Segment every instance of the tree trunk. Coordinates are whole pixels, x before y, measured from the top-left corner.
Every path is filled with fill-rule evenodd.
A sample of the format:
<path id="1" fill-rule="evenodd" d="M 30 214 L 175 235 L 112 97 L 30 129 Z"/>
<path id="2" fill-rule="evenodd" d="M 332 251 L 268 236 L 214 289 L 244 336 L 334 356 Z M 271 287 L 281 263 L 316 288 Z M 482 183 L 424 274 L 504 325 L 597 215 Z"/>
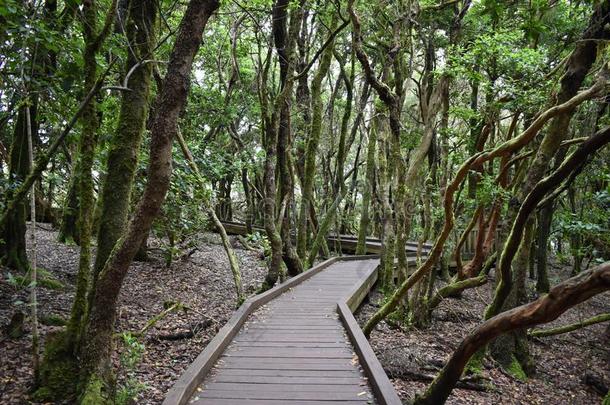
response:
<path id="1" fill-rule="evenodd" d="M 547 267 L 548 261 L 547 253 L 549 248 L 548 243 L 550 235 L 552 220 L 553 206 L 552 201 L 541 209 L 538 214 L 537 238 L 536 267 L 537 280 L 536 285 L 536 291 L 540 293 L 548 293 L 550 286 Z"/>
<path id="2" fill-rule="evenodd" d="M 305 161 L 304 166 L 302 192 L 299 214 L 299 223 L 297 237 L 297 253 L 302 260 L 305 260 L 307 256 L 307 244 L 309 235 L 308 226 L 308 219 L 309 207 L 313 202 L 314 180 L 316 172 L 316 156 L 318 149 L 322 127 L 323 108 L 322 101 L 322 83 L 329 70 L 332 59 L 333 51 L 333 43 L 331 42 L 322 53 L 318 69 L 313 78 L 311 88 L 312 118 L 304 159 Z M 329 28 L 332 32 L 336 26 L 337 18 L 336 14 L 334 14 Z"/>
<path id="3" fill-rule="evenodd" d="M 366 254 L 366 238 L 369 234 L 370 208 L 373 190 L 375 183 L 376 165 L 377 127 L 377 118 L 374 118 L 368 134 L 366 169 L 366 180 L 363 193 L 359 227 L 358 232 L 358 239 L 356 251 L 357 256 Z"/>
<path id="4" fill-rule="evenodd" d="M 78 180 L 82 171 L 80 167 L 80 158 L 78 158 L 73 164 L 71 178 L 68 187 L 68 191 L 65 198 L 62 210 L 62 216 L 60 222 L 60 226 L 58 240 L 63 243 L 75 244 L 80 245 L 80 239 L 78 222 L 79 206 L 79 182 Z M 83 113 L 85 116 L 86 110 Z"/>
<path id="5" fill-rule="evenodd" d="M 24 273 L 29 269 L 29 264 L 26 253 L 26 231 L 27 201 L 23 200 L 16 206 L 13 214 L 7 219 L 0 242 L 0 259 L 2 259 L 2 264 L 8 267 Z M 13 135 L 13 140 L 10 151 L 9 172 L 9 178 L 17 182 L 21 182 L 26 178 L 30 171 L 30 166 L 28 158 L 28 136 L 26 118 L 26 106 L 19 109 Z M 36 121 L 36 106 L 29 107 L 31 111 L 30 115 L 32 124 Z M 13 191 L 14 187 L 9 187 L 6 197 L 7 203 L 13 196 Z"/>
<path id="6" fill-rule="evenodd" d="M 97 240 L 97 250 L 94 268 L 94 282 L 103 267 L 118 239 L 123 234 L 128 217 L 138 155 L 147 117 L 153 65 L 142 61 L 152 58 L 156 39 L 156 22 L 158 11 L 155 3 L 142 0 L 132 0 L 129 5 L 128 18 L 126 26 L 127 37 L 133 48 L 128 52 L 124 71 L 126 76 L 134 68 L 127 84 L 130 91 L 123 91 L 118 125 L 110 144 L 106 171 L 100 197 L 101 201 L 101 212 Z"/>
<path id="7" fill-rule="evenodd" d="M 177 130 L 177 120 L 185 105 L 188 93 L 191 68 L 196 54 L 201 44 L 203 31 L 210 17 L 220 4 L 217 0 L 191 0 L 188 5 L 179 27 L 175 43 L 170 58 L 151 132 L 150 161 L 148 169 L 148 180 L 141 198 L 120 242 L 111 253 L 99 277 L 83 341 L 82 360 L 82 375 L 85 389 L 82 400 L 83 403 L 107 403 L 110 391 L 106 384 L 111 379 L 110 364 L 111 344 L 118 297 L 124 278 L 144 236 L 150 228 L 154 219 L 158 213 L 167 193 L 172 169 L 172 142 Z"/>

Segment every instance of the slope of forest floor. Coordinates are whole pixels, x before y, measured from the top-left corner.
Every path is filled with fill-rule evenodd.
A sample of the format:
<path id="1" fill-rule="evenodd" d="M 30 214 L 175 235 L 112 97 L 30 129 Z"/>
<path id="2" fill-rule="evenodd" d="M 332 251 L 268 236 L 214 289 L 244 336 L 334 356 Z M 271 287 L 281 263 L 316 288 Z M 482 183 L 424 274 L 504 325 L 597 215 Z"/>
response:
<path id="1" fill-rule="evenodd" d="M 159 404 L 176 380 L 230 317 L 237 303 L 228 262 L 217 234 L 203 234 L 198 241 L 198 249 L 186 260 L 178 259 L 168 268 L 162 255 L 153 245 L 149 261 L 133 263 L 121 294 L 117 328 L 118 333 L 139 331 L 150 320 L 164 310 L 164 303 L 182 302 L 187 310 L 172 313 L 152 327 L 139 340 L 145 347 L 143 357 L 134 370 L 121 372 L 119 380 L 123 383 L 132 378 L 132 387 L 140 384 L 136 402 L 140 404 Z M 454 404 L 492 404 L 496 403 L 527 404 L 597 404 L 602 398 L 584 382 L 586 375 L 599 377 L 610 383 L 610 347 L 604 333 L 606 325 L 601 324 L 568 334 L 535 340 L 531 350 L 539 367 L 537 376 L 524 382 L 514 379 L 487 362 L 483 375 L 492 380 L 494 390 L 487 392 L 456 389 L 448 402 Z M 433 315 L 432 328 L 424 330 L 390 328 L 385 322 L 373 333 L 371 343 L 388 373 L 420 377 L 434 375 L 465 334 L 478 323 L 492 292 L 490 285 L 467 291 L 462 298 L 445 300 Z M 66 286 L 61 290 L 39 289 L 39 311 L 42 318 L 51 314 L 68 317 L 74 290 L 79 248 L 57 243 L 57 233 L 44 224 L 37 229 L 39 268 L 44 269 Z M 0 332 L 0 404 L 31 404 L 28 392 L 32 383 L 30 327 L 26 324 L 26 334 L 19 339 L 9 339 Z M 240 245 L 234 244 L 240 261 L 245 291 L 251 294 L 259 287 L 267 268 L 258 253 L 242 249 Z M 6 325 L 15 310 L 15 301 L 27 302 L 27 290 L 17 289 L 7 281 L 7 271 L 3 268 L 0 283 L 0 327 Z M 610 294 L 604 294 L 578 306 L 552 324 L 554 325 L 569 323 L 610 310 Z M 393 383 L 403 399 L 411 398 L 425 387 L 425 382 L 394 378 Z M 380 295 L 374 291 L 370 301 L 359 310 L 358 317 L 361 322 L 375 310 Z M 58 331 L 60 327 L 40 325 L 43 342 L 47 335 Z M 564 277 L 565 268 L 552 267 L 554 281 Z M 119 342 L 116 351 L 117 362 L 125 347 Z"/>
<path id="2" fill-rule="evenodd" d="M 205 233 L 199 239 L 196 251 L 186 260 L 177 259 L 168 269 L 165 265 L 165 260 L 157 249 L 152 248 L 148 262 L 133 262 L 121 293 L 116 332 L 138 332 L 154 317 L 164 310 L 164 303 L 181 302 L 188 309 L 170 314 L 151 328 L 138 341 L 146 346 L 141 361 L 132 372 L 122 372 L 118 379 L 124 383 L 131 376 L 133 388 L 140 384 L 136 403 L 141 404 L 159 404 L 177 379 L 230 317 L 235 309 L 237 302 L 229 264 L 218 235 Z M 49 230 L 46 223 L 37 228 L 38 248 L 38 267 L 48 271 L 66 287 L 62 291 L 39 288 L 39 313 L 41 317 L 53 314 L 68 317 L 73 296 L 79 253 L 78 246 L 68 246 L 57 242 L 57 232 Z M 29 392 L 32 382 L 30 326 L 26 324 L 26 335 L 17 339 L 9 339 L 0 331 L 0 404 L 30 404 Z M 258 288 L 266 273 L 266 266 L 256 252 L 245 250 L 235 245 L 237 255 L 240 261 L 245 292 L 251 294 Z M 2 269 L 0 281 L 0 329 L 7 324 L 16 308 L 13 304 L 17 301 L 27 302 L 28 293 L 24 288 L 18 291 L 8 282 L 6 269 Z M 42 341 L 50 333 L 58 331 L 60 327 L 40 325 Z M 125 350 L 119 339 L 116 359 Z M 195 332 L 193 337 L 184 337 Z"/>
<path id="3" fill-rule="evenodd" d="M 610 382 L 610 338 L 607 334 L 607 323 L 595 325 L 569 333 L 531 340 L 530 350 L 537 367 L 537 374 L 526 381 L 519 380 L 506 373 L 489 359 L 485 359 L 482 373 L 483 381 L 475 384 L 482 388 L 490 381 L 493 390 L 454 389 L 447 404 L 600 404 L 603 397 L 592 388 L 591 381 L 602 382 L 607 388 Z M 493 270 L 491 280 L 487 285 L 465 291 L 460 299 L 445 299 L 433 314 L 432 323 L 429 329 L 402 328 L 382 322 L 372 334 L 370 342 L 381 363 L 391 379 L 399 395 L 403 400 L 412 399 L 416 393 L 422 393 L 428 383 L 423 381 L 437 373 L 466 334 L 479 323 L 486 306 L 491 300 L 493 284 Z M 610 292 L 597 296 L 573 308 L 553 322 L 540 327 L 548 328 L 573 323 L 601 313 L 610 312 Z M 370 295 L 370 300 L 359 309 L 357 318 L 362 325 L 377 308 L 382 297 L 376 290 Z M 570 267 L 553 264 L 549 267 L 552 284 L 569 277 Z"/>

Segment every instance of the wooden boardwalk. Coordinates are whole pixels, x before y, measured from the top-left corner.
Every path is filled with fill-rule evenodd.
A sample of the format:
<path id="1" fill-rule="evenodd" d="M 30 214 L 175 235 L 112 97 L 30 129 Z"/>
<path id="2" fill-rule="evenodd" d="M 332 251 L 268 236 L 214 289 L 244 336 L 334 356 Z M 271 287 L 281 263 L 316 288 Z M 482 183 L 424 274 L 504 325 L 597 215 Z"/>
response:
<path id="1" fill-rule="evenodd" d="M 352 314 L 368 293 L 377 279 L 378 256 L 343 256 L 329 259 L 269 290 L 245 301 L 175 384 L 162 405 L 198 404 L 223 405 L 245 404 L 250 405 L 351 405 L 366 404 L 397 405 L 401 403 L 394 389 Z M 357 241 L 353 235 L 329 236 L 328 242 L 342 251 L 353 253 Z M 246 228 L 243 224 L 224 222 L 224 226 L 229 234 L 246 234 Z M 367 253 L 377 253 L 381 248 L 381 240 L 367 237 Z M 409 242 L 406 247 L 411 266 L 415 263 L 414 253 L 417 249 L 417 243 Z M 421 249 L 424 256 L 430 251 L 431 245 L 426 243 Z"/>
<path id="2" fill-rule="evenodd" d="M 400 404 L 398 397 L 352 315 L 376 280 L 379 260 L 370 256 L 331 259 L 273 289 L 246 302 L 215 338 L 176 384 L 165 400 L 164 405 L 188 403 L 218 405 L 241 404 L 261 405 L 265 404 L 316 405 Z"/>
<path id="3" fill-rule="evenodd" d="M 288 291 L 255 312 L 242 328 L 210 374 L 199 388 L 191 403 L 200 404 L 236 404 L 248 400 L 247 404 L 259 404 L 292 403 L 296 401 L 318 401 L 331 404 L 344 404 L 373 403 L 373 394 L 337 312 L 337 297 L 344 297 L 366 280 L 378 265 L 378 260 L 338 261 L 308 280 Z"/>

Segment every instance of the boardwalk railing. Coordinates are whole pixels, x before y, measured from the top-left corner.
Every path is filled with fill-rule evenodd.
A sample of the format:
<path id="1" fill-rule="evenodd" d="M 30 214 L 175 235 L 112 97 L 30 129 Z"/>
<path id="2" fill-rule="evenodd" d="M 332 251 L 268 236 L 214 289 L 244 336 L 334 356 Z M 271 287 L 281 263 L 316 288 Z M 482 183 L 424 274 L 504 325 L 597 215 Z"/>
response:
<path id="1" fill-rule="evenodd" d="M 355 252 L 357 243 L 357 236 L 343 234 L 339 235 L 333 234 L 329 234 L 326 239 L 329 247 L 342 252 L 351 254 Z M 247 235 L 247 230 L 245 224 L 237 222 L 221 221 L 227 233 L 233 235 Z M 367 237 L 366 242 L 366 254 L 377 254 L 381 253 L 381 240 L 373 237 Z M 415 255 L 417 250 L 418 242 L 408 241 L 406 244 L 406 249 L 409 257 Z M 426 253 L 431 250 L 432 246 L 429 242 L 422 245 L 422 252 Z M 265 232 L 263 228 L 253 225 L 252 230 L 263 233 Z"/>

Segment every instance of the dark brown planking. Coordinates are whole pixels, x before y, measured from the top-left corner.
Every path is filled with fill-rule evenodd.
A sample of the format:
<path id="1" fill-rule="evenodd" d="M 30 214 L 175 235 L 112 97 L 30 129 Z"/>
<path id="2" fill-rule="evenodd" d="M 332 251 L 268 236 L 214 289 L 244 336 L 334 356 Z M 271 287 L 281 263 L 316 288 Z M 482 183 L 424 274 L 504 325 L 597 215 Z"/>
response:
<path id="1" fill-rule="evenodd" d="M 250 341 L 238 341 L 240 342 L 235 342 L 229 347 L 260 347 L 297 348 L 341 348 L 345 347 L 345 342 L 280 342 Z"/>
<path id="2" fill-rule="evenodd" d="M 244 364 L 244 362 L 238 362 L 234 363 L 228 362 L 224 365 L 224 368 L 229 369 L 254 370 L 291 370 L 314 371 L 321 373 L 328 371 L 352 371 L 354 367 L 349 364 L 336 364 L 320 363 L 316 364 L 306 363 L 287 363 L 283 362 L 273 363 L 262 363 L 264 362 Z"/>
<path id="3" fill-rule="evenodd" d="M 314 377 L 294 376 L 289 377 L 279 376 L 266 376 L 244 375 L 224 375 L 215 378 L 215 382 L 247 383 L 270 384 L 283 384 L 318 385 L 350 385 L 352 386 L 360 384 L 362 380 L 359 376 L 347 377 L 322 377 L 318 376 Z"/>
<path id="4" fill-rule="evenodd" d="M 360 379 L 359 375 L 361 374 L 356 370 L 328 370 L 324 371 L 314 370 L 277 370 L 245 369 L 223 369 L 223 375 L 228 377 L 233 376 L 263 376 L 278 377 L 276 378 L 285 377 L 308 378 L 316 377 L 319 378 L 356 378 Z M 212 375 L 217 371 L 213 368 Z"/>
<path id="5" fill-rule="evenodd" d="M 363 395 L 357 395 L 360 393 L 344 392 L 317 392 L 313 390 L 297 391 L 293 392 L 281 391 L 263 391 L 254 393 L 248 392 L 217 390 L 205 390 L 199 393 L 195 397 L 204 398 L 219 398 L 250 400 L 281 400 L 288 401 L 295 400 L 342 401 L 365 399 L 369 399 L 365 391 Z"/>
<path id="6" fill-rule="evenodd" d="M 293 405 L 360 405 L 371 404 L 365 400 L 361 401 L 314 401 L 297 401 L 293 400 L 288 404 Z M 243 405 L 243 401 L 238 399 L 222 399 L 208 399 L 192 402 L 193 405 Z M 247 405 L 284 405 L 287 403 L 283 400 L 248 400 Z"/>
<path id="7" fill-rule="evenodd" d="M 284 392 L 288 393 L 295 392 L 305 392 L 310 391 L 340 393 L 356 395 L 363 391 L 359 383 L 353 384 L 307 384 L 295 383 L 289 384 L 273 382 L 271 383 L 261 383 L 245 382 L 241 383 L 233 382 L 215 382 L 203 385 L 203 393 L 209 390 L 216 391 L 231 391 L 232 393 L 243 392 L 255 395 L 261 392 Z"/>
<path id="8" fill-rule="evenodd" d="M 322 343 L 327 342 L 345 342 L 347 339 L 345 335 L 322 335 L 318 334 L 314 335 L 308 334 L 310 335 L 294 334 L 290 335 L 264 334 L 244 334 L 235 338 L 234 342 L 280 342 L 284 341 L 303 342 L 318 342 Z"/>

